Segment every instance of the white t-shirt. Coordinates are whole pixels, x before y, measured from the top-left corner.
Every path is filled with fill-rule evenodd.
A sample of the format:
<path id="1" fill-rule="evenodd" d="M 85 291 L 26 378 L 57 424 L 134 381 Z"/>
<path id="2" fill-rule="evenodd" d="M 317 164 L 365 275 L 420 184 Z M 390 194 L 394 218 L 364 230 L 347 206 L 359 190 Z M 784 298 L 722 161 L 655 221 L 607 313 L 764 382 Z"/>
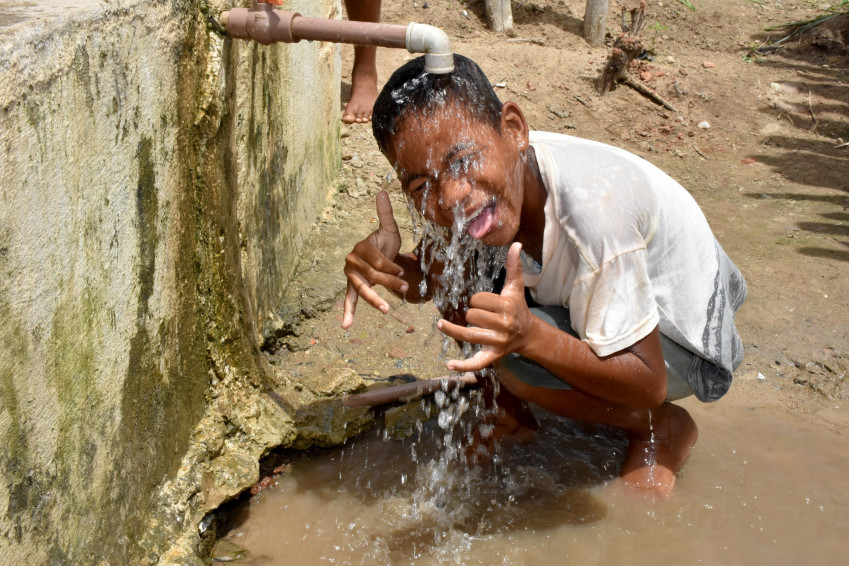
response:
<path id="1" fill-rule="evenodd" d="M 523 256 L 525 284 L 538 304 L 568 306 L 573 328 L 598 356 L 606 356 L 633 345 L 658 326 L 661 333 L 697 355 L 688 380 L 701 400 L 717 400 L 730 386 L 732 370 L 742 361 L 742 345 L 732 318 L 747 293 L 743 277 L 718 244 L 699 206 L 684 188 L 654 165 L 626 151 L 593 141 L 553 133 L 531 132 L 530 138 L 548 194 L 545 209 L 545 225 L 541 267 Z"/>

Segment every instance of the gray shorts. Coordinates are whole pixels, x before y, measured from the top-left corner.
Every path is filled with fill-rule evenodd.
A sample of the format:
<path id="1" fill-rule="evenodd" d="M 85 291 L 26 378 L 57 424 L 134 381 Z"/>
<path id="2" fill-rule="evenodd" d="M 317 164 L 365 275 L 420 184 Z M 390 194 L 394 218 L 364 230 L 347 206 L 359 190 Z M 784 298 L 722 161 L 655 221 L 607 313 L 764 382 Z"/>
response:
<path id="1" fill-rule="evenodd" d="M 661 340 L 668 381 L 666 400 L 671 402 L 694 394 L 688 382 L 687 376 L 695 355 L 661 334 Z M 531 386 L 552 389 L 572 389 L 572 386 L 535 362 L 517 354 L 513 353 L 501 359 L 503 367 L 523 382 Z M 578 338 L 577 334 L 572 328 L 568 309 L 563 307 L 530 307 L 531 313 L 551 325 Z"/>

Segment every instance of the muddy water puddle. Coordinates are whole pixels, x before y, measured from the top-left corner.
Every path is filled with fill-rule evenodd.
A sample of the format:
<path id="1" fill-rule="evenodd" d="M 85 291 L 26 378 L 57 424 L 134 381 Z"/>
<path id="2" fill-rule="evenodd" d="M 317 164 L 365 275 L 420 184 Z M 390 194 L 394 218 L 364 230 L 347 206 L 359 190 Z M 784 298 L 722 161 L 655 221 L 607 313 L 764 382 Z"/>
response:
<path id="1" fill-rule="evenodd" d="M 679 478 L 675 493 L 666 500 L 641 499 L 622 491 L 614 482 L 625 448 L 624 438 L 615 430 L 582 425 L 539 412 L 542 430 L 530 443 L 506 447 L 493 463 L 468 470 L 459 458 L 446 459 L 439 442 L 445 435 L 435 419 L 426 424 L 421 434 L 404 441 L 385 439 L 379 430 L 341 447 L 290 456 L 287 472 L 277 477 L 276 485 L 251 498 L 233 513 L 228 539 L 250 551 L 249 564 L 467 564 L 471 565 L 602 564 L 777 564 L 843 564 L 847 549 L 849 484 L 844 478 L 849 465 L 849 439 L 790 415 L 718 403 L 707 406 L 688 401 L 683 403 L 700 424 L 701 438 Z"/>

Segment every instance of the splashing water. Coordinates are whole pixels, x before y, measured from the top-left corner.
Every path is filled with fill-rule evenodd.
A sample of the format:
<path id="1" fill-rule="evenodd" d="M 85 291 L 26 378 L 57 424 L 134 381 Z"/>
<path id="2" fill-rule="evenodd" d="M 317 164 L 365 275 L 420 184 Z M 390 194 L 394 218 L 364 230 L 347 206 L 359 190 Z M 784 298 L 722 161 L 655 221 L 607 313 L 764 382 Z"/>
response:
<path id="1" fill-rule="evenodd" d="M 457 534 L 456 526 L 469 525 L 462 532 L 475 533 L 480 526 L 471 527 L 476 506 L 468 503 L 474 484 L 481 481 L 482 468 L 468 464 L 469 440 L 477 435 L 482 441 L 494 432 L 491 423 L 499 410 L 494 399 L 485 399 L 481 392 L 466 396 L 455 390 L 439 392 L 435 398 L 438 428 L 431 429 L 440 450 L 438 456 L 418 465 L 412 497 L 411 516 L 418 523 L 434 525 L 432 547 L 444 548 L 440 541 L 450 533 Z M 421 296 L 429 296 L 444 319 L 463 325 L 469 300 L 476 293 L 492 291 L 496 280 L 504 266 L 509 246 L 489 247 L 469 234 L 469 227 L 474 218 L 467 218 L 463 198 L 451 205 L 452 223 L 450 227 L 439 225 L 427 218 L 427 204 L 437 199 L 442 207 L 442 194 L 434 195 L 431 191 L 440 190 L 439 167 L 428 176 L 434 181 L 426 184 L 416 199 L 407 194 L 407 203 L 418 248 L 421 271 L 426 274 L 437 272 L 439 276 L 422 279 L 419 290 Z M 454 76 L 444 88 L 430 88 L 432 81 L 445 81 L 425 74 L 410 81 L 392 93 L 393 102 L 402 106 L 412 102 L 421 88 L 429 89 L 425 107 L 416 107 L 421 135 L 427 135 L 434 122 L 421 118 L 431 115 L 454 99 L 447 92 L 452 90 L 459 106 L 471 110 L 471 114 L 460 113 L 451 119 L 487 121 L 483 115 L 486 104 L 476 87 L 462 77 Z M 484 158 L 479 156 L 474 159 L 463 159 L 452 162 L 443 173 L 453 182 L 469 183 L 471 195 L 476 190 L 475 179 Z M 500 454 L 490 454 L 490 469 L 502 474 L 497 482 L 515 484 L 511 470 L 498 468 L 502 462 Z M 480 349 L 479 345 L 464 342 L 460 347 L 464 358 L 472 357 Z M 488 369 L 480 373 L 492 383 L 492 396 L 497 397 L 499 383 Z M 450 337 L 444 335 L 441 354 L 444 358 L 453 342 Z M 431 156 L 428 163 L 441 164 L 442 156 Z M 520 187 L 521 183 L 518 177 L 506 186 Z M 522 169 L 517 167 L 515 174 L 519 177 Z M 490 204 L 497 202 L 493 194 Z"/>
<path id="2" fill-rule="evenodd" d="M 411 535 L 418 537 L 418 544 L 433 549 L 457 548 L 469 543 L 466 539 L 480 527 L 473 526 L 478 509 L 471 504 L 473 487 L 481 481 L 482 468 L 470 466 L 467 458 L 468 440 L 474 437 L 474 429 L 489 415 L 496 411 L 497 407 L 486 408 L 481 392 L 477 391 L 468 396 L 457 389 L 446 390 L 435 393 L 434 404 L 438 412 L 437 427 L 430 429 L 439 451 L 436 457 L 419 463 L 416 470 L 409 512 Z M 443 316 L 450 319 L 455 314 L 464 315 L 470 297 L 475 293 L 492 291 L 496 279 L 505 264 L 508 247 L 491 247 L 470 236 L 467 231 L 469 223 L 461 202 L 453 206 L 453 224 L 450 230 L 425 218 L 424 209 L 430 189 L 426 187 L 420 210 L 409 195 L 407 201 L 415 237 L 419 242 L 420 267 L 423 273 L 430 273 L 435 267 L 442 266 L 442 271 L 432 282 L 433 289 L 428 289 L 428 281 L 425 277 L 420 284 L 419 294 L 426 296 L 429 290 L 434 304 Z M 478 345 L 466 343 L 462 345 L 462 356 L 468 358 L 478 350 Z M 444 335 L 442 353 L 444 357 L 454 340 Z M 428 525 L 424 531 L 415 525 Z M 501 481 L 513 481 L 505 477 Z"/>
<path id="3" fill-rule="evenodd" d="M 436 263 L 443 265 L 443 271 L 437 278 L 437 283 L 432 290 L 432 300 L 439 311 L 446 317 L 456 312 L 464 313 L 468 299 L 475 293 L 492 291 L 494 283 L 505 263 L 508 247 L 488 247 L 466 233 L 468 221 L 460 204 L 453 206 L 454 226 L 449 230 L 423 218 L 416 210 L 413 201 L 408 199 L 408 206 L 413 216 L 414 234 L 421 239 L 420 265 L 423 272 L 428 273 Z M 463 356 L 468 357 L 474 354 L 476 347 L 472 344 L 463 344 Z M 420 294 L 424 296 L 428 291 L 427 277 L 420 282 Z M 443 356 L 451 342 L 451 338 L 445 337 L 443 345 Z"/>
<path id="4" fill-rule="evenodd" d="M 420 75 L 408 80 L 404 84 L 390 92 L 390 97 L 393 103 L 401 107 L 416 104 L 416 100 L 424 93 L 426 98 L 424 107 L 418 107 L 416 112 L 425 115 L 446 104 L 450 98 L 449 90 L 454 92 L 459 102 L 469 108 L 481 108 L 484 104 L 484 96 L 479 92 L 477 83 L 457 74 L 437 75 L 424 72 Z"/>
<path id="5" fill-rule="evenodd" d="M 464 545 L 462 540 L 457 540 L 446 547 L 444 538 L 458 535 L 456 527 L 474 522 L 475 505 L 457 503 L 472 500 L 473 483 L 480 481 L 481 467 L 471 467 L 467 460 L 468 440 L 474 437 L 477 426 L 480 437 L 486 437 L 486 422 L 498 409 L 493 400 L 487 400 L 491 406 L 487 409 L 483 393 L 462 394 L 456 389 L 448 392 L 447 388 L 436 393 L 434 403 L 438 412 L 437 426 L 426 429 L 439 449 L 437 457 L 420 462 L 412 479 L 411 503 L 408 516 L 419 544 L 437 548 L 450 548 Z M 462 199 L 451 206 L 453 221 L 451 227 L 440 226 L 426 217 L 426 206 L 436 196 L 430 192 L 440 185 L 437 170 L 431 176 L 437 182 L 425 184 L 419 203 L 407 194 L 407 203 L 418 248 L 421 271 L 425 274 L 437 272 L 438 276 L 422 278 L 419 289 L 420 296 L 429 296 L 443 317 L 455 323 L 462 323 L 471 296 L 480 292 L 491 292 L 506 261 L 508 246 L 492 247 L 469 235 L 468 229 L 472 219 L 466 217 Z M 425 107 L 416 108 L 422 135 L 427 134 L 432 122 L 422 119 L 449 103 L 448 89 L 454 90 L 458 104 L 466 108 L 480 108 L 484 106 L 476 90 L 455 74 L 446 88 L 431 88 L 432 84 L 447 78 L 435 78 L 425 73 L 391 92 L 393 102 L 404 107 L 422 92 L 428 92 Z M 469 183 L 474 190 L 474 169 L 482 165 L 477 161 L 454 162 L 445 174 L 454 179 Z M 469 358 L 477 352 L 479 345 L 464 342 L 461 347 L 463 357 Z M 441 355 L 445 357 L 454 340 L 445 335 Z M 491 380 L 497 396 L 498 381 L 484 371 L 485 378 Z M 442 156 L 431 156 L 430 163 L 438 163 Z M 478 528 L 460 529 L 467 536 Z M 417 525 L 429 525 L 426 535 Z M 499 456 L 493 455 L 492 463 L 498 466 Z M 500 482 L 516 483 L 506 476 Z M 411 457 L 416 458 L 414 445 Z"/>

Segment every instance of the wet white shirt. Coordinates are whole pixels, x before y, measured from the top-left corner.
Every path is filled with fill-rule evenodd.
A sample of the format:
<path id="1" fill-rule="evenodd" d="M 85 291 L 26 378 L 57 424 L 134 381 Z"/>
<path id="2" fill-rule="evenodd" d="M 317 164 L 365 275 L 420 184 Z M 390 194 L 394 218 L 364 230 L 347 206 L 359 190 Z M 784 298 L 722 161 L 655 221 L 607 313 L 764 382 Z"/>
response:
<path id="1" fill-rule="evenodd" d="M 538 304 L 568 306 L 573 328 L 598 356 L 607 356 L 633 345 L 658 326 L 661 333 L 701 357 L 688 378 L 699 399 L 712 400 L 724 394 L 730 384 L 731 372 L 742 361 L 742 345 L 733 323 L 733 314 L 745 298 L 746 286 L 742 276 L 718 244 L 699 206 L 684 188 L 654 165 L 626 151 L 593 141 L 553 133 L 531 132 L 531 141 L 548 194 L 546 204 L 542 265 L 536 268 L 524 258 L 525 284 Z"/>

